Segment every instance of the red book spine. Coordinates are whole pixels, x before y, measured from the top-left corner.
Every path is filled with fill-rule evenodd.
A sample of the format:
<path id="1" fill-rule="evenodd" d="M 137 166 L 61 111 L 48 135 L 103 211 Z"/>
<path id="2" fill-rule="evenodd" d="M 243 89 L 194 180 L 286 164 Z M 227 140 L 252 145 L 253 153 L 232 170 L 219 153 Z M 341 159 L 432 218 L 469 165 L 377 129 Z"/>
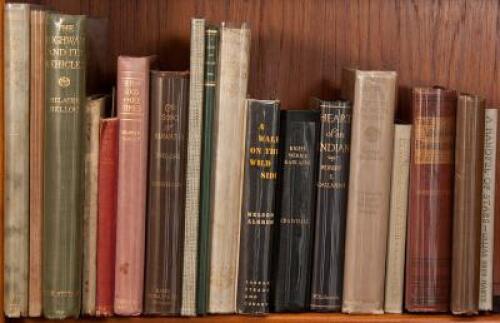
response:
<path id="1" fill-rule="evenodd" d="M 109 316 L 113 315 L 114 291 L 115 252 L 116 242 L 117 183 L 118 167 L 118 140 L 119 122 L 117 118 L 101 119 L 100 126 L 99 164 L 98 173 L 99 171 L 98 187 L 98 218 L 97 241 L 97 273 L 96 296 L 96 316 Z"/>

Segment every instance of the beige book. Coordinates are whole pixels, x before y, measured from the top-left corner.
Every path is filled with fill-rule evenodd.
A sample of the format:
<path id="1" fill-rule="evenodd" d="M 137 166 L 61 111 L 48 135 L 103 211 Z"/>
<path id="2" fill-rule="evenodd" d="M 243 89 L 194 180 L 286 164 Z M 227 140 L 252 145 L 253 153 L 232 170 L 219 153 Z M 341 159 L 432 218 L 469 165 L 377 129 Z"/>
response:
<path id="1" fill-rule="evenodd" d="M 211 257 L 210 266 L 208 312 L 213 313 L 234 313 L 236 309 L 236 293 L 238 265 L 241 195 L 243 175 L 245 120 L 245 100 L 247 91 L 249 60 L 250 30 L 244 25 L 240 28 L 227 27 L 223 24 L 221 28 L 221 35 L 218 78 L 218 87 L 216 96 L 217 108 L 214 119 L 214 140 L 212 184 L 211 239 Z"/>
<path id="2" fill-rule="evenodd" d="M 391 186 L 390 211 L 389 216 L 389 229 L 387 245 L 386 275 L 385 288 L 385 304 L 384 308 L 386 313 L 402 313 L 403 307 L 404 285 L 405 251 L 407 210 L 408 201 L 409 175 L 410 149 L 411 125 L 396 124 L 394 129 L 394 144 L 392 165 Z"/>
<path id="3" fill-rule="evenodd" d="M 385 267 L 389 211 L 391 167 L 392 161 L 396 85 L 397 73 L 392 71 L 365 71 L 346 69 L 343 76 L 343 95 L 353 102 L 353 109 L 351 147 L 351 155 L 346 232 L 343 303 L 342 311 L 346 313 L 383 313 L 384 301 Z"/>

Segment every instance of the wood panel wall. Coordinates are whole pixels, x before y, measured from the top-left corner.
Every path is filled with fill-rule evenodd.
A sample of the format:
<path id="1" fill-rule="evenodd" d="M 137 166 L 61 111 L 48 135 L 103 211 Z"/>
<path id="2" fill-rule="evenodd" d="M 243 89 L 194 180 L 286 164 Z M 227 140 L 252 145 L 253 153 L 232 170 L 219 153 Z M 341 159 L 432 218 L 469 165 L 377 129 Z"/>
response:
<path id="1" fill-rule="evenodd" d="M 407 118 L 409 109 L 409 88 L 413 86 L 435 85 L 448 86 L 461 91 L 480 94 L 486 97 L 488 105 L 500 105 L 500 33 L 500 6 L 497 0 L 34 0 L 67 13 L 109 17 L 110 40 L 104 79 L 109 86 L 114 82 L 117 54 L 139 55 L 155 53 L 159 54 L 162 69 L 188 69 L 190 17 L 205 17 L 212 22 L 229 21 L 238 23 L 246 21 L 250 24 L 252 31 L 251 63 L 249 95 L 259 98 L 280 98 L 284 107 L 297 108 L 306 106 L 310 96 L 315 95 L 332 99 L 338 94 L 342 66 L 354 66 L 365 69 L 391 69 L 399 72 L 400 96 L 399 117 Z"/>

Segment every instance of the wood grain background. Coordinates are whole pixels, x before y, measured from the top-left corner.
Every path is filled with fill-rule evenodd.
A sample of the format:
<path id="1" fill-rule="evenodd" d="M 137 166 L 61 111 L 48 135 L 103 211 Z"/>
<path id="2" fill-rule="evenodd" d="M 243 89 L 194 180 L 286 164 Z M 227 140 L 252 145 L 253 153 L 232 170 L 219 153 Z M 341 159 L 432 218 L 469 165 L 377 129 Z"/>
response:
<path id="1" fill-rule="evenodd" d="M 499 1 L 495 0 L 180 0 L 34 0 L 66 13 L 109 17 L 110 48 L 103 80 L 109 87 L 114 81 L 117 54 L 139 55 L 155 53 L 159 54 L 162 69 L 188 69 L 190 17 L 204 17 L 211 21 L 248 22 L 252 30 L 251 63 L 249 94 L 257 98 L 280 98 L 284 107 L 297 108 L 306 106 L 310 96 L 315 95 L 332 99 L 338 93 L 342 66 L 353 66 L 365 69 L 395 69 L 399 74 L 400 94 L 399 117 L 406 119 L 409 115 L 409 88 L 413 86 L 440 85 L 485 96 L 489 105 L 500 105 L 500 64 L 500 14 Z"/>

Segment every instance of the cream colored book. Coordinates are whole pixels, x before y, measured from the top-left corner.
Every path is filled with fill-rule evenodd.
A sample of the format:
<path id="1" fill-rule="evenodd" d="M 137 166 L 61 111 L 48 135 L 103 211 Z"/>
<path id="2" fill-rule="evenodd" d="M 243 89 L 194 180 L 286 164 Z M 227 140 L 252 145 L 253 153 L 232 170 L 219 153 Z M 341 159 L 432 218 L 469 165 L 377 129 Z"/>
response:
<path id="1" fill-rule="evenodd" d="M 240 28 L 229 27 L 223 24 L 221 28 L 221 34 L 218 79 L 218 86 L 216 98 L 217 108 L 214 119 L 214 143 L 212 177 L 211 216 L 211 258 L 210 265 L 208 311 L 212 313 L 234 313 L 236 309 L 236 294 L 238 263 L 241 202 L 241 194 L 243 179 L 244 144 L 245 124 L 245 101 L 247 90 L 249 62 L 250 30 L 244 25 Z"/>
<path id="2" fill-rule="evenodd" d="M 403 307 L 404 283 L 405 254 L 406 226 L 408 198 L 409 178 L 410 147 L 411 125 L 396 124 L 394 130 L 394 144 L 392 165 L 391 186 L 390 211 L 389 216 L 389 230 L 387 244 L 386 277 L 385 284 L 385 303 L 384 310 L 388 313 L 402 313 Z"/>

